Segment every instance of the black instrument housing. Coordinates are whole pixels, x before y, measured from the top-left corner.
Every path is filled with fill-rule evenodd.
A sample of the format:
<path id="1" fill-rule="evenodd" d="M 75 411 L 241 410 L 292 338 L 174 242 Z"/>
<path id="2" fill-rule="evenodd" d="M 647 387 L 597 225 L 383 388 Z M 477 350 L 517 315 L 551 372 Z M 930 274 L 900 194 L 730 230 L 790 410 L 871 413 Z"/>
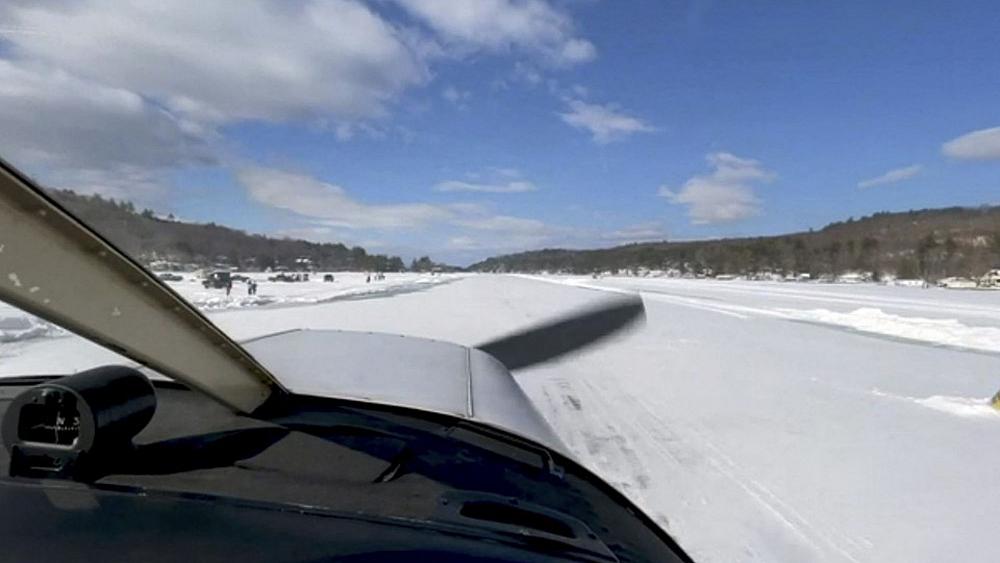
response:
<path id="1" fill-rule="evenodd" d="M 61 478 L 85 481 L 95 478 L 132 448 L 132 439 L 151 421 L 156 409 L 156 393 L 150 381 L 136 370 L 122 366 L 102 366 L 31 387 L 16 396 L 4 416 L 2 430 L 3 442 L 11 457 L 10 475 Z"/>

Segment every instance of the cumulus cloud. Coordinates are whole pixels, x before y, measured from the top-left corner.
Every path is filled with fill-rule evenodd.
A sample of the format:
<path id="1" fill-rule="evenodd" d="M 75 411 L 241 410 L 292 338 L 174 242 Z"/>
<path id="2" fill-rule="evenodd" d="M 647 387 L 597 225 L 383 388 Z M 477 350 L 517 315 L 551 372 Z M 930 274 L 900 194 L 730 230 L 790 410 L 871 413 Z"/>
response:
<path id="1" fill-rule="evenodd" d="M 0 59 L 0 154 L 33 175 L 45 185 L 118 198 L 129 198 L 142 205 L 162 202 L 167 194 L 166 170 L 177 166 L 212 163 L 215 159 L 210 147 L 214 134 L 148 101 L 131 91 L 107 86 L 52 67 L 16 63 Z"/>
<path id="2" fill-rule="evenodd" d="M 631 225 L 609 232 L 603 234 L 601 238 L 617 242 L 636 242 L 660 240 L 667 240 L 667 231 L 659 224 L 654 222 Z"/>
<path id="3" fill-rule="evenodd" d="M 536 191 L 537 187 L 531 182 L 520 180 L 513 180 L 501 183 L 484 183 L 455 180 L 450 180 L 438 184 L 434 186 L 434 191 L 445 192 L 469 192 L 492 193 L 519 193 Z"/>
<path id="4" fill-rule="evenodd" d="M 957 159 L 974 160 L 1000 160 L 1000 127 L 993 127 L 970 132 L 942 144 L 942 151 L 946 156 Z"/>
<path id="5" fill-rule="evenodd" d="M 590 132 L 594 141 L 599 144 L 605 144 L 622 139 L 632 134 L 644 132 L 652 132 L 654 128 L 638 118 L 627 114 L 613 104 L 603 105 L 587 103 L 581 100 L 568 100 L 568 111 L 559 114 L 564 122 L 575 128 L 585 130 Z"/>
<path id="6" fill-rule="evenodd" d="M 83 0 L 74 2 L 15 5 L 4 14 L 11 25 L 34 32 L 6 36 L 17 58 L 47 63 L 114 88 L 128 90 L 157 100 L 174 112 L 199 121 L 213 122 L 243 119 L 284 120 L 319 115 L 350 119 L 380 115 L 386 102 L 408 86 L 426 81 L 429 74 L 418 47 L 406 32 L 392 25 L 355 0 L 314 0 L 292 3 L 272 2 L 264 0 L 218 1 L 183 0 L 171 3 L 168 9 L 156 2 L 105 0 Z"/>
<path id="7" fill-rule="evenodd" d="M 461 90 L 453 86 L 449 85 L 442 90 L 442 97 L 447 101 L 461 108 L 467 107 L 466 106 L 465 102 L 467 102 L 471 96 L 471 92 L 465 90 Z"/>
<path id="8" fill-rule="evenodd" d="M 356 0 L 307 0 L 290 4 L 263 0 L 171 3 L 168 10 L 154 1 L 68 0 L 51 3 L 16 2 L 0 5 L 0 15 L 5 27 L 0 57 L 0 152 L 46 184 L 133 199 L 142 204 L 166 198 L 169 174 L 180 166 L 216 162 L 224 124 L 248 120 L 280 121 L 307 120 L 330 125 L 340 139 L 374 131 L 363 121 L 385 114 L 387 105 L 405 89 L 429 79 L 427 41 L 387 22 Z"/>
<path id="9" fill-rule="evenodd" d="M 544 79 L 542 72 L 534 65 L 518 61 L 511 70 L 510 77 L 514 82 L 521 83 L 533 87 L 542 83 Z"/>
<path id="10" fill-rule="evenodd" d="M 249 167 L 238 171 L 237 177 L 253 199 L 264 204 L 318 220 L 328 225 L 352 229 L 410 229 L 451 218 L 454 213 L 446 207 L 420 203 L 392 204 L 366 204 L 352 197 L 341 187 L 304 175 L 275 169 L 259 167 Z"/>
<path id="11" fill-rule="evenodd" d="M 407 236 L 425 246 L 434 246 L 469 260 L 486 255 L 555 245 L 580 244 L 592 245 L 607 240 L 649 240 L 666 238 L 657 224 L 634 225 L 609 234 L 597 230 L 554 225 L 539 219 L 498 213 L 488 205 L 458 202 L 439 204 L 407 203 L 374 203 L 361 201 L 344 188 L 306 175 L 277 169 L 250 166 L 239 171 L 237 178 L 252 199 L 269 206 L 291 212 L 303 220 L 301 224 L 283 229 L 280 233 L 312 240 L 379 240 L 387 233 L 406 231 Z"/>
<path id="12" fill-rule="evenodd" d="M 116 199 L 130 201 L 140 206 L 159 207 L 170 203 L 169 172 L 161 169 L 151 169 L 126 165 L 105 169 L 85 168 L 55 169 L 46 175 L 44 185 L 48 187 L 73 190 L 80 193 L 95 194 Z"/>
<path id="13" fill-rule="evenodd" d="M 112 194 L 129 184 L 115 179 L 126 178 L 136 186 L 154 186 L 180 165 L 211 162 L 222 150 L 224 126 L 247 121 L 306 122 L 327 128 L 344 142 L 361 135 L 383 139 L 393 129 L 382 120 L 406 91 L 432 80 L 430 66 L 463 50 L 516 55 L 530 65 L 570 65 L 594 58 L 594 46 L 576 33 L 570 16 L 542 0 L 485 0 L 478 2 L 402 2 L 405 11 L 361 0 L 221 0 L 215 1 L 179 0 L 166 6 L 146 0 L 65 0 L 49 3 L 19 1 L 0 4 L 0 151 L 45 181 L 56 178 L 63 187 L 99 189 Z M 442 91 L 444 98 L 462 107 L 471 94 L 450 86 Z M 75 171 L 86 171 L 88 178 L 73 182 Z"/>
<path id="14" fill-rule="evenodd" d="M 542 0 L 478 0 L 470 2 L 457 2 L 450 0 L 396 0 L 407 12 L 434 30 L 445 44 L 453 49 L 470 52 L 481 50 L 496 52 L 516 51 L 540 57 L 542 61 L 555 66 L 567 66 L 586 62 L 595 58 L 596 50 L 592 43 L 576 35 L 571 17 Z"/>
<path id="15" fill-rule="evenodd" d="M 688 206 L 688 214 L 694 224 L 712 224 L 738 221 L 759 214 L 760 210 L 760 202 L 753 189 L 753 183 L 770 181 L 775 175 L 764 169 L 758 161 L 740 157 L 724 152 L 708 154 L 706 159 L 713 169 L 710 174 L 691 177 L 676 191 L 664 186 L 659 189 L 659 195 L 668 199 L 671 203 Z"/>
<path id="16" fill-rule="evenodd" d="M 0 123 L 4 132 L 0 137 L 0 151 L 17 161 L 26 160 L 59 166 L 106 169 L 127 166 L 156 167 L 212 160 L 206 146 L 207 134 L 197 126 L 151 104 L 130 90 L 110 87 L 52 68 L 17 64 L 0 59 Z"/>
<path id="17" fill-rule="evenodd" d="M 463 217 L 456 217 L 451 224 L 461 229 L 461 233 L 449 239 L 446 245 L 448 249 L 459 251 L 470 251 L 475 250 L 482 254 L 494 254 L 500 252 L 537 248 L 551 243 L 559 238 L 572 234 L 572 229 L 550 225 L 540 220 L 506 215 L 474 215 Z"/>
<path id="18" fill-rule="evenodd" d="M 301 226 L 278 229 L 269 234 L 280 237 L 316 242 L 339 243 L 349 246 L 360 246 L 369 251 L 377 250 L 383 252 L 392 247 L 386 241 L 355 236 L 359 232 L 355 231 L 337 229 L 327 226 L 320 225 L 316 226 Z M 395 249 L 389 251 L 394 253 Z"/>
<path id="19" fill-rule="evenodd" d="M 447 244 L 447 248 L 454 250 L 476 250 L 482 248 L 482 243 L 474 238 L 469 236 L 456 236 L 448 239 Z"/>
<path id="20" fill-rule="evenodd" d="M 540 234 L 548 231 L 549 227 L 543 222 L 538 220 L 502 215 L 496 215 L 485 217 L 478 217 L 467 219 L 456 219 L 454 224 L 478 230 L 491 231 L 497 231 L 522 234 Z"/>
<path id="21" fill-rule="evenodd" d="M 379 204 L 361 202 L 342 187 L 302 174 L 264 167 L 248 167 L 239 171 L 237 177 L 252 199 L 269 206 L 290 211 L 309 221 L 312 231 L 324 227 L 381 232 L 398 230 L 431 229 L 452 233 L 447 244 L 448 248 L 468 250 L 474 248 L 509 249 L 538 245 L 567 230 L 551 226 L 540 220 L 493 213 L 489 207 L 472 203 L 427 204 L 423 203 Z"/>
<path id="22" fill-rule="evenodd" d="M 521 176 L 521 171 L 515 168 L 505 167 L 492 167 L 491 171 L 500 176 L 505 177 L 513 178 L 517 178 Z"/>
<path id="23" fill-rule="evenodd" d="M 890 170 L 883 174 L 876 177 L 865 180 L 858 183 L 858 188 L 867 188 L 885 185 L 899 182 L 916 176 L 922 171 L 923 167 L 918 164 Z"/>
<path id="24" fill-rule="evenodd" d="M 522 178 L 519 170 L 513 168 L 497 167 L 492 167 L 485 173 L 468 173 L 466 176 L 477 181 L 462 180 L 450 180 L 441 182 L 435 185 L 433 189 L 439 192 L 460 192 L 493 193 L 501 194 L 506 193 L 520 193 L 537 191 L 537 186 L 531 182 Z M 488 178 L 484 181 L 478 181 L 482 177 Z"/>

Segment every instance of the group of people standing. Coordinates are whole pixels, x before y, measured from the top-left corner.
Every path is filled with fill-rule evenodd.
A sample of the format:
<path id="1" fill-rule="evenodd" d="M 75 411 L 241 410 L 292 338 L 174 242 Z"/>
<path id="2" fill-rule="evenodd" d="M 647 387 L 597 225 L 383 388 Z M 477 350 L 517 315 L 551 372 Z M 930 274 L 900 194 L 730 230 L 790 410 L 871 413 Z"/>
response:
<path id="1" fill-rule="evenodd" d="M 246 283 L 247 291 L 247 295 L 251 296 L 257 294 L 258 288 L 257 289 L 258 284 L 256 281 L 247 279 Z M 233 287 L 233 283 L 232 279 L 229 279 L 224 286 L 227 298 L 231 293 Z"/>

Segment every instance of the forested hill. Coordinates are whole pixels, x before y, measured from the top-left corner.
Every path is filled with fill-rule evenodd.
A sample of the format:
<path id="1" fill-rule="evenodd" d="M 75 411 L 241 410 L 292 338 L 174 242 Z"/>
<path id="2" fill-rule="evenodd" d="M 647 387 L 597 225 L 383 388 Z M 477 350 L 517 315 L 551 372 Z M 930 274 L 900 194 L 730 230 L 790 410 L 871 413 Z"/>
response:
<path id="1" fill-rule="evenodd" d="M 398 271 L 406 269 L 403 261 L 397 256 L 372 255 L 359 246 L 351 248 L 339 243 L 316 243 L 300 240 L 270 238 L 210 223 L 206 224 L 184 222 L 158 217 L 150 210 L 137 211 L 132 203 L 103 198 L 96 195 L 83 195 L 67 190 L 52 190 L 47 192 L 77 216 L 127 253 L 143 262 L 165 261 L 202 266 L 229 265 L 245 270 L 259 270 L 281 266 L 294 268 L 298 259 L 307 257 L 318 270 Z"/>
<path id="2" fill-rule="evenodd" d="M 977 276 L 992 268 L 1000 267 L 1000 206 L 983 206 L 975 208 L 945 208 L 893 213 L 883 212 L 859 219 L 833 223 L 820 230 L 776 236 L 681 242 L 640 243 L 595 250 L 548 249 L 494 257 L 470 266 L 470 270 L 534 272 L 540 271 L 585 273 L 638 268 L 669 270 L 698 274 L 808 273 L 815 277 L 855 271 L 909 278 L 935 279 L 947 276 Z"/>

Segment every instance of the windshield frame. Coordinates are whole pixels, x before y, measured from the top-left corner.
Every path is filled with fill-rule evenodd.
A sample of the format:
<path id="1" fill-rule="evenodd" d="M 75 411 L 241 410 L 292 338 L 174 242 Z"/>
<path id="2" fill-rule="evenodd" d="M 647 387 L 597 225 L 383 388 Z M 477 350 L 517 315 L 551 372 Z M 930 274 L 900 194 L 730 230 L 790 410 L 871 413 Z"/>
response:
<path id="1" fill-rule="evenodd" d="M 0 158 L 0 275 L 0 300 L 64 328 L 95 343 L 187 385 L 240 412 L 251 413 L 275 395 L 287 394 L 277 379 L 251 355 L 158 278 L 53 200 L 34 181 Z"/>

